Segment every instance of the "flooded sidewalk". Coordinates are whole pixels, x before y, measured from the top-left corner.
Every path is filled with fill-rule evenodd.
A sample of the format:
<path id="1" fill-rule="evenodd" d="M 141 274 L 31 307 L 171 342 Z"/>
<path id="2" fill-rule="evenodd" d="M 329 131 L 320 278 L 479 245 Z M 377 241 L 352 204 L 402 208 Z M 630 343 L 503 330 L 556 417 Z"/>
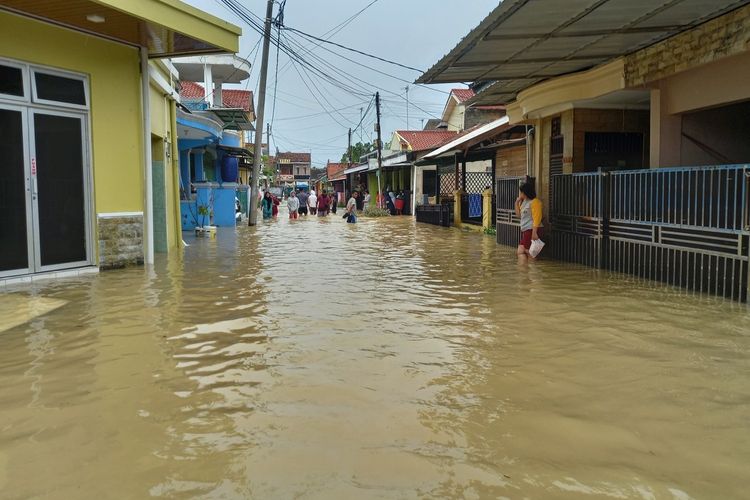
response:
<path id="1" fill-rule="evenodd" d="M 352 226 L 339 216 L 221 229 L 215 239 L 190 237 L 182 259 L 160 260 L 153 269 L 136 268 L 9 288 L 0 295 L 0 496 L 4 498 L 502 498 L 744 498 L 750 457 L 750 309 L 736 303 L 686 296 L 683 292 L 552 261 L 520 265 L 512 249 L 496 245 L 492 237 L 414 223 L 410 218 L 362 219 Z"/>

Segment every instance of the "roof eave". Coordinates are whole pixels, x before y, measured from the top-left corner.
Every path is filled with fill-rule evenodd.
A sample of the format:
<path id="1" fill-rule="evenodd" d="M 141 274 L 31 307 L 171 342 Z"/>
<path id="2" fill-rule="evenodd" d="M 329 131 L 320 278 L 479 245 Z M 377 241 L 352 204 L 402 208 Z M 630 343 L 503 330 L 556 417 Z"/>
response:
<path id="1" fill-rule="evenodd" d="M 530 0 L 506 0 L 501 2 L 498 6 L 486 16 L 484 20 L 460 41 L 453 49 L 430 68 L 425 73 L 415 80 L 416 84 L 456 83 L 454 79 L 443 78 L 439 78 L 439 75 L 456 60 L 460 58 L 464 53 L 470 49 L 486 34 L 492 31 L 496 25 Z"/>

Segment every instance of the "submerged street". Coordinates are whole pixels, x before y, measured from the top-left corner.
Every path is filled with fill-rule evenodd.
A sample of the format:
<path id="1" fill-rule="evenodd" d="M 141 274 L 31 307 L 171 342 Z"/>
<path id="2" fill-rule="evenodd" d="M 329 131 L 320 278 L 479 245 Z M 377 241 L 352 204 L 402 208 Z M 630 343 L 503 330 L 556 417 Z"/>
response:
<path id="1" fill-rule="evenodd" d="M 153 268 L 135 268 L 11 287 L 1 300 L 0 403 L 0 490 L 3 498 L 500 498 L 739 498 L 745 495 L 750 446 L 748 431 L 750 315 L 746 306 L 717 299 L 686 296 L 684 292 L 549 260 L 519 265 L 513 249 L 497 245 L 490 236 L 416 223 L 410 218 L 362 219 L 354 226 L 335 216 L 290 222 L 282 216 L 252 228 L 220 229 L 216 239 L 189 237 L 183 259 L 160 260 Z"/>

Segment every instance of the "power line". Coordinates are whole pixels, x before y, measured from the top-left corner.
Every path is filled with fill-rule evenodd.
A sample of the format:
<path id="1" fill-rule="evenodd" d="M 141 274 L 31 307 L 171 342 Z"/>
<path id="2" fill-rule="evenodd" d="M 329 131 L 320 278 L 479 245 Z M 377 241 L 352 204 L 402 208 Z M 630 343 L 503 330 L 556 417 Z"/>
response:
<path id="1" fill-rule="evenodd" d="M 324 43 L 336 46 L 343 49 L 390 64 L 414 71 L 421 73 L 425 72 L 424 70 L 393 61 L 356 49 L 328 40 L 317 37 L 291 27 L 284 27 L 285 30 L 292 31 L 311 39 Z"/>

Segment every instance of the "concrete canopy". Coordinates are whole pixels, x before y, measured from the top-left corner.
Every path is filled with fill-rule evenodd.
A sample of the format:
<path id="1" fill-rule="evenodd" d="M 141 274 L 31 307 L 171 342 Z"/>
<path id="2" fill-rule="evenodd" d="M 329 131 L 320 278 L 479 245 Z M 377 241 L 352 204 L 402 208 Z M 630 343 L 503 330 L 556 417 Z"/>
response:
<path id="1" fill-rule="evenodd" d="M 519 92 L 543 80 L 592 68 L 643 48 L 747 4 L 750 0 L 504 0 L 452 50 L 418 79 L 417 83 L 440 83 L 473 82 L 480 91 L 470 102 L 474 104 L 495 104 L 512 102 Z"/>
<path id="2" fill-rule="evenodd" d="M 212 75 L 213 79 L 226 83 L 240 83 L 249 77 L 251 68 L 251 63 L 240 57 L 230 54 L 217 55 L 195 56 L 174 59 L 172 62 L 179 72 L 181 79 L 197 82 L 203 81 L 204 77 L 204 65 L 211 65 Z"/>

